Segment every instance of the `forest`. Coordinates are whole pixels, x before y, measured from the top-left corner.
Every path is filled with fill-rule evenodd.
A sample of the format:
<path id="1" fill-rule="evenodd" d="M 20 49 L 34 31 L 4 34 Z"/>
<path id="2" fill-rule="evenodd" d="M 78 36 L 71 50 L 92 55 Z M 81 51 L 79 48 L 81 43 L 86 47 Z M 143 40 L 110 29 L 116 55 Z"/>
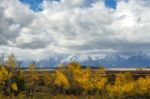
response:
<path id="1" fill-rule="evenodd" d="M 18 63 L 14 56 L 15 55 L 11 55 L 7 57 L 7 61 L 0 64 L 0 99 L 150 99 L 150 76 L 147 76 L 135 78 L 133 76 L 130 72 L 122 73 L 114 75 L 106 75 L 105 70 L 106 69 L 100 67 L 97 71 L 93 73 L 91 68 L 89 67 L 83 69 L 80 63 L 74 62 L 69 63 L 66 65 L 60 65 L 56 70 L 52 72 L 48 71 L 40 71 L 42 72 L 37 71 L 36 66 L 33 62 L 28 66 L 29 70 L 28 71 L 24 71 Z"/>

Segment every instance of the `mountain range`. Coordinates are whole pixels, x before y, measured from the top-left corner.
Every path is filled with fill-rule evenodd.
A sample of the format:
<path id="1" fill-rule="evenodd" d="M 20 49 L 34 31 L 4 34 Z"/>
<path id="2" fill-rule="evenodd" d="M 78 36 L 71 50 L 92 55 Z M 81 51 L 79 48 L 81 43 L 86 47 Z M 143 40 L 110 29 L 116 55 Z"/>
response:
<path id="1" fill-rule="evenodd" d="M 104 66 L 108 68 L 122 68 L 120 67 L 126 68 L 133 67 L 131 68 L 136 67 L 150 67 L 150 54 L 144 52 L 140 52 L 138 53 L 137 53 L 133 55 L 131 55 L 127 57 L 121 56 L 123 55 L 116 54 L 102 55 L 97 55 L 81 54 L 75 54 L 64 56 L 60 56 L 50 57 L 36 61 L 36 65 L 39 67 L 44 68 L 56 67 L 57 66 L 60 64 L 67 64 L 67 63 L 75 61 L 81 63 L 81 65 L 86 66 Z M 22 66 L 25 67 L 30 63 L 31 63 L 31 60 L 27 60 L 29 61 L 22 61 Z"/>

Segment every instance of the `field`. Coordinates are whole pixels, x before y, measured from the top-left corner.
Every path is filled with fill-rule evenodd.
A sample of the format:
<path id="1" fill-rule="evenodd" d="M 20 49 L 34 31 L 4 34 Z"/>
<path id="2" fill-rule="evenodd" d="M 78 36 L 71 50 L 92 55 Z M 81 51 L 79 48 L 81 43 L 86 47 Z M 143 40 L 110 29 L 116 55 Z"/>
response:
<path id="1" fill-rule="evenodd" d="M 13 56 L 9 56 L 7 61 L 5 64 L 1 64 L 0 69 L 0 99 L 149 99 L 150 97 L 150 70 L 147 68 L 141 68 L 113 69 L 106 69 L 101 67 L 96 69 L 91 69 L 90 67 L 84 68 L 79 64 L 81 63 L 72 62 L 63 67 L 63 65 L 56 69 L 55 70 L 37 69 L 35 64 L 30 64 L 27 70 L 21 69 L 17 64 Z"/>

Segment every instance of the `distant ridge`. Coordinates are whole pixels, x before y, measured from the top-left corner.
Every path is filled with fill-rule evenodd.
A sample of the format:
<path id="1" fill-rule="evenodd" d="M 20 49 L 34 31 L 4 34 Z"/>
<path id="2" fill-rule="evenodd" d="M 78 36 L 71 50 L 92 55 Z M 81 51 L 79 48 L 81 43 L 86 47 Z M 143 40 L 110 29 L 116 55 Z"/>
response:
<path id="1" fill-rule="evenodd" d="M 40 60 L 36 62 L 37 67 L 45 68 L 50 67 L 55 67 L 59 65 L 60 64 L 66 64 L 70 62 L 75 61 L 81 63 L 81 65 L 86 66 L 98 67 L 99 66 L 104 66 L 108 68 L 121 68 L 119 67 L 123 68 L 136 67 L 149 67 L 150 65 L 150 56 L 149 56 L 150 54 L 148 53 L 142 52 L 138 52 L 140 53 L 137 53 L 126 58 L 118 54 L 110 54 L 105 56 L 101 55 L 97 55 L 81 54 L 74 54 L 62 57 L 63 56 L 59 57 L 61 56 L 50 57 L 43 59 Z M 23 67 L 25 67 L 32 61 L 30 60 L 26 61 L 22 61 Z"/>

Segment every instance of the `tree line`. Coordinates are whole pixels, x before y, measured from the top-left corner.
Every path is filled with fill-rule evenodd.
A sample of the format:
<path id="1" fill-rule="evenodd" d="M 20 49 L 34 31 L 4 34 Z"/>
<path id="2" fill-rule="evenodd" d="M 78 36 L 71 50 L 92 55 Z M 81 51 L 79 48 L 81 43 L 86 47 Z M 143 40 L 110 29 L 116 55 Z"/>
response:
<path id="1" fill-rule="evenodd" d="M 98 96 L 105 98 L 112 99 L 137 98 L 135 99 L 142 98 L 146 98 L 144 99 L 150 98 L 150 76 L 140 77 L 136 79 L 134 78 L 130 72 L 117 74 L 112 76 L 113 75 L 106 75 L 105 70 L 105 68 L 100 68 L 94 72 L 92 70 L 90 67 L 83 69 L 80 63 L 74 62 L 68 63 L 68 64 L 64 66 L 64 65 L 59 66 L 59 68 L 52 72 L 46 71 L 42 71 L 40 72 L 36 70 L 36 65 L 33 63 L 28 66 L 29 70 L 27 71 L 22 70 L 17 64 L 17 62 L 14 56 L 15 55 L 10 55 L 5 63 L 1 63 L 0 70 L 0 94 L 4 96 L 12 96 L 12 95 L 17 97 L 18 95 L 22 94 L 27 97 L 31 97 L 38 93 L 46 93 L 51 95 L 54 96 L 59 94 L 64 95 L 68 95 L 79 96 L 83 95 Z"/>

